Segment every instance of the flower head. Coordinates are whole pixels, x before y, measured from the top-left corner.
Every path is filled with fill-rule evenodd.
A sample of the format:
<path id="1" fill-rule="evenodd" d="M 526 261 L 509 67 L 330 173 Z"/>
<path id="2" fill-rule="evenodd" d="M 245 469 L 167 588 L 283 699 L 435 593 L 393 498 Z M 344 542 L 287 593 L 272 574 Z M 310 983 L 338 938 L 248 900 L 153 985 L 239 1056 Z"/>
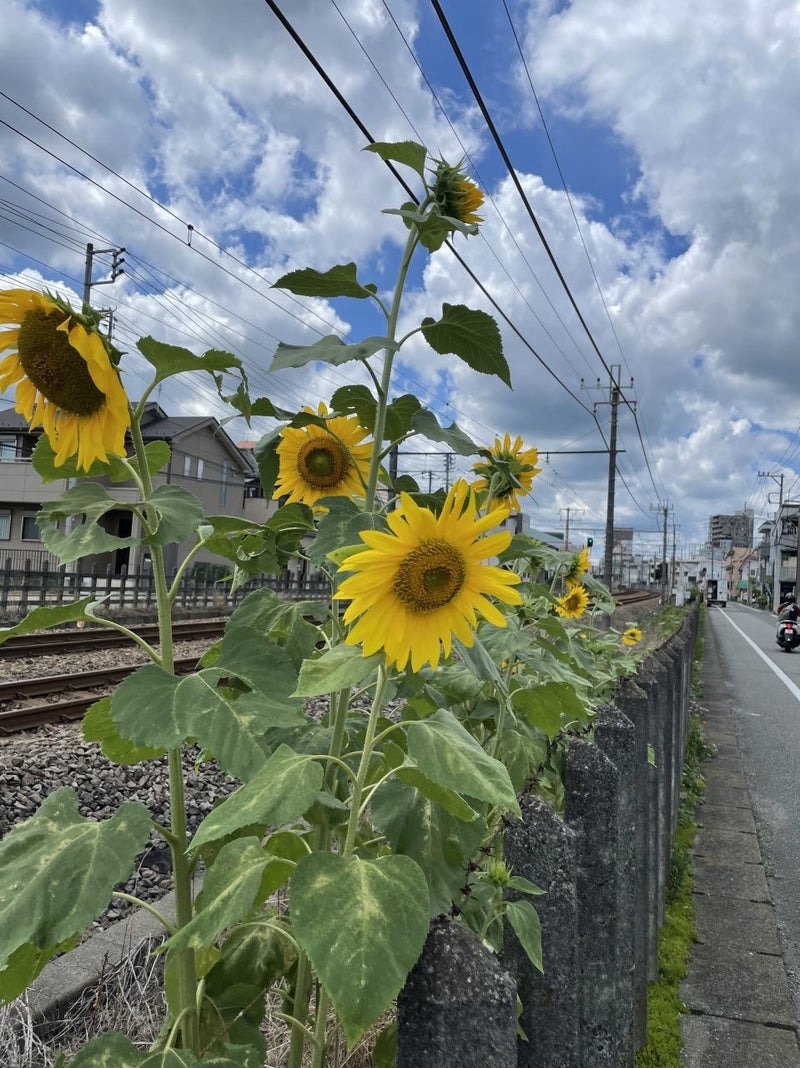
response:
<path id="1" fill-rule="evenodd" d="M 642 632 L 638 627 L 631 625 L 622 633 L 621 638 L 622 643 L 627 646 L 634 646 L 640 642 L 642 638 Z"/>
<path id="2" fill-rule="evenodd" d="M 556 600 L 555 611 L 561 617 L 569 619 L 579 619 L 585 613 L 589 600 L 588 591 L 580 584 L 575 584 L 569 588 L 566 594 Z"/>
<path id="3" fill-rule="evenodd" d="M 462 223 L 477 225 L 484 220 L 474 212 L 484 203 L 484 194 L 462 171 L 459 166 L 454 167 L 443 161 L 439 161 L 436 168 L 432 189 L 434 198 L 442 215 L 456 220 Z"/>
<path id="4" fill-rule="evenodd" d="M 361 442 L 370 434 L 354 416 L 339 416 L 328 418 L 328 408 L 321 402 L 316 412 L 306 406 L 303 411 L 326 418 L 325 428 L 310 423 L 300 428 L 287 427 L 283 430 L 277 450 L 279 461 L 279 471 L 273 494 L 274 499 L 288 495 L 288 501 L 304 503 L 313 507 L 323 497 L 363 495 L 368 475 L 372 446 Z"/>
<path id="5" fill-rule="evenodd" d="M 388 661 L 402 670 L 410 660 L 413 671 L 427 663 L 436 668 L 443 648 L 445 657 L 451 652 L 453 634 L 466 646 L 473 646 L 478 613 L 496 626 L 506 626 L 506 619 L 490 597 L 512 605 L 522 603 L 518 591 L 511 588 L 521 580 L 515 573 L 482 562 L 506 549 L 512 537 L 508 531 L 481 536 L 507 518 L 507 509 L 498 509 L 478 518 L 472 492 L 462 479 L 450 490 L 439 515 L 417 505 L 410 496 L 402 492 L 400 507 L 387 515 L 391 532 L 365 531 L 359 535 L 369 548 L 349 556 L 340 570 L 356 572 L 343 581 L 336 597 L 352 601 L 344 613 L 344 622 L 354 624 L 345 640 L 350 644 L 361 644 L 365 657 L 383 649 Z"/>
<path id="6" fill-rule="evenodd" d="M 590 565 L 589 552 L 588 547 L 584 546 L 578 553 L 574 555 L 569 567 L 564 576 L 566 584 L 568 589 L 581 584 L 581 576 L 589 570 Z"/>
<path id="7" fill-rule="evenodd" d="M 512 510 L 519 511 L 521 507 L 516 493 L 529 493 L 534 476 L 542 470 L 536 466 L 538 459 L 538 452 L 535 448 L 525 449 L 522 440 L 518 435 L 512 443 L 510 435 L 506 434 L 502 442 L 496 437 L 493 448 L 479 450 L 483 459 L 473 464 L 473 470 L 482 477 L 472 485 L 475 490 L 487 490 L 492 499 L 501 502 Z"/>
<path id="8" fill-rule="evenodd" d="M 67 303 L 58 298 L 28 290 L 13 289 L 0 292 L 0 325 L 7 327 L 0 336 L 0 351 L 11 350 L 0 362 L 0 392 L 15 384 L 15 409 L 28 420 L 30 427 L 41 426 L 55 452 L 55 464 L 59 466 L 72 456 L 76 456 L 79 469 L 88 470 L 95 460 L 108 461 L 107 453 L 125 456 L 125 434 L 130 425 L 130 413 L 128 400 L 103 338 L 85 317 L 76 315 Z"/>

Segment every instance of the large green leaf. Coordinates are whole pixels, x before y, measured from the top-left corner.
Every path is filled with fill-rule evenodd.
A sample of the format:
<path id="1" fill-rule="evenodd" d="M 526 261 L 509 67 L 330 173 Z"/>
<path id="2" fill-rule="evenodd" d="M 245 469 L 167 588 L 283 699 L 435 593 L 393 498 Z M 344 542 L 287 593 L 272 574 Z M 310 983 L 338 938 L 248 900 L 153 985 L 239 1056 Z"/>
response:
<path id="1" fill-rule="evenodd" d="M 37 519 L 43 543 L 65 563 L 71 562 L 91 554 L 112 551 L 134 545 L 138 539 L 131 537 L 122 538 L 109 534 L 98 524 L 98 520 L 109 511 L 127 507 L 124 503 L 110 497 L 104 487 L 94 482 L 81 482 L 69 489 L 57 498 L 42 504 Z M 58 528 L 58 521 L 82 513 L 85 517 L 85 521 L 76 525 L 69 533 Z"/>
<path id="2" fill-rule="evenodd" d="M 424 180 L 424 168 L 427 155 L 427 150 L 421 144 L 411 141 L 401 142 L 374 142 L 366 146 L 363 150 L 373 152 L 380 156 L 383 160 L 401 163 L 413 169 Z"/>
<path id="3" fill-rule="evenodd" d="M 514 902 L 507 902 L 505 908 L 505 915 L 531 962 L 539 971 L 543 972 L 541 927 L 538 915 L 530 901 L 522 900 Z"/>
<path id="4" fill-rule="evenodd" d="M 109 904 L 114 886 L 129 877 L 136 855 L 143 849 L 151 829 L 150 816 L 145 806 L 135 802 L 126 802 L 108 820 L 100 822 L 79 816 L 77 796 L 71 788 L 64 787 L 49 795 L 35 815 L 12 829 L 0 843 L 0 966 L 4 965 L 15 950 L 28 943 L 41 949 L 53 948 L 78 933 Z"/>
<path id="5" fill-rule="evenodd" d="M 277 917 L 260 917 L 233 929 L 230 937 L 221 945 L 221 959 L 206 976 L 206 990 L 210 996 L 215 997 L 235 982 L 243 982 L 263 990 L 288 973 L 297 958 L 297 950 L 284 921 Z"/>
<path id="6" fill-rule="evenodd" d="M 328 554 L 349 545 L 361 545 L 360 531 L 372 529 L 387 529 L 385 521 L 377 515 L 363 511 L 352 499 L 344 497 L 333 497 L 325 500 L 325 506 L 328 510 L 327 514 L 320 519 L 316 538 L 308 551 L 309 558 L 320 567 L 325 565 Z"/>
<path id="7" fill-rule="evenodd" d="M 196 496 L 184 488 L 173 484 L 163 484 L 158 486 L 144 503 L 147 507 L 156 511 L 159 518 L 158 526 L 154 535 L 147 539 L 150 544 L 164 545 L 182 541 L 195 533 L 198 527 L 204 519 L 204 506 Z"/>
<path id="8" fill-rule="evenodd" d="M 84 716 L 81 725 L 84 740 L 88 742 L 98 742 L 104 756 L 114 763 L 122 765 L 132 765 L 164 755 L 165 750 L 157 747 L 137 746 L 120 735 L 111 716 L 111 697 L 104 697 L 92 704 Z"/>
<path id="9" fill-rule="evenodd" d="M 250 592 L 234 611 L 227 625 L 226 632 L 232 633 L 242 625 L 285 649 L 294 667 L 298 670 L 303 660 L 312 655 L 321 635 L 320 628 L 306 617 L 325 619 L 328 614 L 328 605 L 318 605 L 313 602 L 292 602 L 278 596 L 274 591 L 265 588 Z"/>
<path id="10" fill-rule="evenodd" d="M 49 607 L 45 606 L 33 608 L 25 618 L 13 626 L 0 628 L 0 646 L 11 636 L 34 633 L 52 627 L 61 626 L 69 622 L 84 620 L 94 620 L 95 618 L 87 609 L 96 602 L 94 597 L 90 596 L 70 604 Z"/>
<path id="11" fill-rule="evenodd" d="M 499 683 L 502 681 L 502 672 L 480 639 L 476 635 L 472 646 L 468 647 L 458 639 L 455 640 L 455 646 L 461 659 L 470 670 L 477 680 Z"/>
<path id="12" fill-rule="evenodd" d="M 486 831 L 486 820 L 475 819 L 467 823 L 453 817 L 442 807 L 405 783 L 394 780 L 381 786 L 372 799 L 371 806 L 376 826 L 384 832 L 395 853 L 406 855 L 415 860 L 425 874 L 430 894 L 430 917 L 449 911 L 466 879 L 467 865 L 478 851 Z"/>
<path id="13" fill-rule="evenodd" d="M 219 653 L 214 665 L 222 674 L 232 675 L 246 683 L 251 690 L 259 691 L 268 706 L 287 705 L 295 715 L 303 711 L 304 705 L 302 701 L 289 699 L 297 684 L 298 673 L 287 652 L 251 628 L 243 625 L 229 625 L 220 646 Z"/>
<path id="14" fill-rule="evenodd" d="M 42 949 L 30 943 L 25 943 L 12 952 L 7 961 L 5 967 L 0 967 L 0 1007 L 4 1003 L 10 1003 L 23 994 L 46 965 L 56 954 L 73 948 L 77 941 L 77 935 L 58 946 Z"/>
<path id="15" fill-rule="evenodd" d="M 274 283 L 274 287 L 288 290 L 297 295 L 327 298 L 346 297 L 364 299 L 374 296 L 377 292 L 377 286 L 371 283 L 364 285 L 357 281 L 357 266 L 353 261 L 347 264 L 334 266 L 324 273 L 310 268 L 292 271 L 284 275 Z"/>
<path id="16" fill-rule="evenodd" d="M 423 319 L 421 328 L 424 336 L 433 349 L 440 354 L 455 354 L 477 372 L 497 375 L 506 385 L 511 386 L 510 373 L 507 362 L 503 354 L 502 339 L 496 321 L 485 312 L 463 306 L 444 303 L 440 320 L 436 321 L 431 318 Z"/>
<path id="17" fill-rule="evenodd" d="M 175 748 L 182 744 L 188 734 L 187 709 L 176 700 L 176 695 L 179 679 L 154 664 L 148 664 L 141 667 L 121 682 L 111 696 L 111 713 L 113 721 L 120 735 L 137 745 L 168 749 Z"/>
<path id="18" fill-rule="evenodd" d="M 116 1032 L 111 1032 L 92 1040 L 83 1047 L 74 1059 L 69 1062 L 68 1068 L 263 1068 L 263 1058 L 257 1049 L 251 1047 L 227 1045 L 218 1052 L 212 1052 L 199 1059 L 188 1050 L 178 1049 L 162 1050 L 150 1053 L 142 1052 L 133 1045 L 126 1036 Z"/>
<path id="19" fill-rule="evenodd" d="M 432 412 L 423 408 L 415 412 L 411 419 L 411 424 L 414 431 L 432 441 L 442 442 L 448 445 L 450 449 L 459 455 L 468 456 L 477 454 L 479 448 L 454 422 L 448 427 L 442 427 Z"/>
<path id="20" fill-rule="evenodd" d="M 255 695 L 246 695 L 239 699 L 232 699 L 218 687 L 220 673 L 214 668 L 182 678 L 175 691 L 174 700 L 178 718 L 184 718 L 187 735 L 193 737 L 203 749 L 212 752 L 221 768 L 236 778 L 246 781 L 265 765 L 268 756 L 262 736 L 268 727 L 275 725 L 269 714 L 266 698 L 255 699 Z"/>
<path id="21" fill-rule="evenodd" d="M 540 685 L 514 691 L 512 695 L 512 705 L 517 712 L 524 716 L 528 723 L 542 731 L 552 740 L 559 732 L 563 723 L 576 718 L 583 720 L 586 715 L 585 706 L 577 694 L 574 687 L 567 682 L 550 681 Z"/>
<path id="22" fill-rule="evenodd" d="M 297 368 L 316 361 L 337 365 L 354 360 L 365 360 L 376 353 L 386 349 L 396 351 L 399 344 L 386 337 L 378 336 L 367 338 L 358 343 L 347 345 L 336 335 L 328 335 L 310 346 L 301 346 L 279 343 L 270 368 L 271 371 L 287 368 Z"/>
<path id="23" fill-rule="evenodd" d="M 211 945 L 219 933 L 239 921 L 261 902 L 259 893 L 265 870 L 274 860 L 263 848 L 257 838 L 247 837 L 228 842 L 224 845 L 205 877 L 202 891 L 197 899 L 195 917 L 168 940 L 167 946 L 173 949 L 186 948 L 201 950 Z"/>
<path id="24" fill-rule="evenodd" d="M 243 367 L 241 360 L 229 352 L 216 350 L 210 350 L 199 357 L 187 349 L 163 343 L 150 337 L 145 337 L 136 342 L 137 347 L 144 357 L 157 370 L 153 385 L 174 375 L 190 371 L 200 371 L 209 373 L 239 370 Z"/>
<path id="25" fill-rule="evenodd" d="M 427 719 L 409 724 L 406 729 L 409 755 L 428 778 L 450 789 L 493 805 L 500 805 L 518 814 L 519 808 L 515 792 L 506 768 L 487 753 L 449 710 L 440 709 Z"/>
<path id="26" fill-rule="evenodd" d="M 315 659 L 306 661 L 302 665 L 295 695 L 302 697 L 311 697 L 333 692 L 362 682 L 384 662 L 383 654 L 375 654 L 366 658 L 358 647 L 341 644 L 334 646 Z"/>
<path id="27" fill-rule="evenodd" d="M 300 862 L 290 882 L 290 906 L 293 933 L 319 976 L 336 1009 L 351 1047 L 397 995 L 422 950 L 429 924 L 428 890 L 423 872 L 410 857 L 396 855 L 370 860 L 324 853 L 312 853 Z"/>
<path id="28" fill-rule="evenodd" d="M 268 824 L 276 826 L 296 819 L 303 815 L 314 801 L 323 781 L 323 767 L 308 755 L 295 753 L 288 745 L 280 745 L 257 774 L 210 813 L 200 825 L 190 845 L 196 849 L 202 844 L 220 839 L 242 827 L 252 824 Z"/>

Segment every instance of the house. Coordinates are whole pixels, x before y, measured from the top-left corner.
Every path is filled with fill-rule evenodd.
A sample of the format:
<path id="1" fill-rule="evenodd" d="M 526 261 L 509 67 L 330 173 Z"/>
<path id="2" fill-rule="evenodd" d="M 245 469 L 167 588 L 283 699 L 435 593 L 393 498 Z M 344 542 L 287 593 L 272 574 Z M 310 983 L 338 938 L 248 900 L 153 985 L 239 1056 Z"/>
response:
<path id="1" fill-rule="evenodd" d="M 206 515 L 224 514 L 250 519 L 246 490 L 258 476 L 250 454 L 239 449 L 213 416 L 168 416 L 155 401 L 146 404 L 141 424 L 144 442 L 164 441 L 172 448 L 168 467 L 154 476 L 154 485 L 169 484 L 184 487 L 201 500 Z M 54 568 L 59 562 L 42 544 L 36 520 L 37 509 L 44 503 L 61 495 L 68 487 L 68 480 L 42 483 L 32 466 L 31 456 L 41 430 L 30 431 L 25 418 L 14 411 L 0 411 L 0 567 L 24 568 L 26 560 L 34 571 L 46 564 Z M 87 557 L 75 563 L 77 573 L 88 573 L 95 570 L 116 575 L 148 568 L 148 547 L 137 545 Z M 110 533 L 123 538 L 139 534 L 138 521 L 129 509 L 114 509 L 102 516 L 103 527 Z M 168 573 L 175 572 L 194 542 L 189 538 L 181 544 L 165 546 L 165 561 Z M 112 497 L 126 502 L 134 499 L 132 487 L 98 479 Z M 203 550 L 197 557 L 198 562 L 222 562 L 219 558 Z"/>
<path id="2" fill-rule="evenodd" d="M 729 549 L 724 558 L 724 568 L 728 589 L 729 599 L 749 603 L 753 600 L 753 591 L 759 577 L 759 550 L 755 548 L 741 547 L 736 546 Z"/>

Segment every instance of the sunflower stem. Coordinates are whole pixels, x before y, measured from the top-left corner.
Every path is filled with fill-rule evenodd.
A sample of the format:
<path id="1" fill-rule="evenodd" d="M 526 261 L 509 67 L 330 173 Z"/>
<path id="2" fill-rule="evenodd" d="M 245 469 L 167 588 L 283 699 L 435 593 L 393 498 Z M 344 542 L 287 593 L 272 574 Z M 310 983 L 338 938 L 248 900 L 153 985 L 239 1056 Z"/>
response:
<path id="1" fill-rule="evenodd" d="M 362 795 L 364 791 L 376 737 L 378 720 L 383 707 L 383 699 L 388 679 L 386 667 L 382 664 L 378 669 L 376 687 L 368 721 L 357 775 L 351 799 L 351 806 L 346 839 L 342 852 L 342 856 L 349 857 L 354 849 L 359 820 Z"/>
<path id="2" fill-rule="evenodd" d="M 368 512 L 374 509 L 380 463 L 380 451 L 384 435 L 390 383 L 395 352 L 386 348 L 384 355 L 384 363 L 379 387 L 373 435 L 374 443 L 367 485 L 365 505 Z M 416 229 L 412 228 L 409 233 L 403 253 L 387 322 L 387 335 L 390 340 L 395 341 L 397 325 L 404 287 L 413 254 L 419 241 L 419 235 Z"/>

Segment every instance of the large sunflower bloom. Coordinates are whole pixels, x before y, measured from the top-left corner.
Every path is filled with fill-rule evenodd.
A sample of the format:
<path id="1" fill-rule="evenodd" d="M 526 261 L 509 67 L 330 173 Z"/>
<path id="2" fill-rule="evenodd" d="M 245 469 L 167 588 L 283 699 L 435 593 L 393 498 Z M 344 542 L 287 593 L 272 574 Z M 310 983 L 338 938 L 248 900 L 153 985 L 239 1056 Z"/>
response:
<path id="1" fill-rule="evenodd" d="M 578 619 L 582 617 L 588 605 L 589 599 L 587 590 L 579 583 L 570 587 L 565 595 L 556 599 L 555 611 L 561 617 L 569 619 Z"/>
<path id="2" fill-rule="evenodd" d="M 455 219 L 462 223 L 477 225 L 484 220 L 474 212 L 484 203 L 484 193 L 458 167 L 454 167 L 440 160 L 436 168 L 432 191 L 441 215 Z"/>
<path id="3" fill-rule="evenodd" d="M 7 327 L 0 336 L 0 351 L 11 350 L 0 362 L 0 392 L 15 384 L 15 409 L 26 418 L 31 428 L 41 426 L 55 452 L 55 464 L 60 467 L 69 457 L 76 456 L 78 469 L 88 470 L 96 459 L 106 463 L 109 454 L 125 456 L 125 434 L 130 425 L 129 403 L 116 368 L 112 363 L 103 339 L 85 318 L 77 316 L 65 302 L 30 290 L 12 289 L 0 292 L 0 325 Z"/>
<path id="4" fill-rule="evenodd" d="M 355 622 L 346 639 L 348 644 L 361 644 L 365 657 L 383 649 L 389 663 L 402 670 L 410 660 L 413 671 L 427 663 L 436 668 L 442 652 L 450 656 L 453 634 L 466 646 L 473 646 L 478 613 L 496 626 L 506 626 L 506 618 L 489 597 L 511 604 L 522 603 L 518 591 L 510 588 L 521 581 L 516 573 L 481 562 L 502 552 L 509 544 L 512 535 L 507 531 L 480 536 L 506 519 L 507 509 L 496 509 L 481 518 L 476 515 L 474 497 L 468 485 L 460 479 L 449 492 L 439 517 L 402 492 L 400 507 L 386 516 L 392 532 L 364 531 L 359 535 L 369 548 L 349 556 L 340 570 L 356 572 L 340 585 L 337 598 L 352 600 L 344 614 L 345 623 Z"/>
<path id="5" fill-rule="evenodd" d="M 473 471 L 482 477 L 472 485 L 476 491 L 487 490 L 492 498 L 503 503 L 514 511 L 521 511 L 521 506 L 516 493 L 526 494 L 530 491 L 533 479 L 542 469 L 535 466 L 538 460 L 538 450 L 534 448 L 526 449 L 522 440 L 518 435 L 513 442 L 507 433 L 502 442 L 497 437 L 491 449 L 480 450 L 483 459 L 473 464 Z"/>
<path id="6" fill-rule="evenodd" d="M 316 413 L 308 405 L 302 410 L 326 418 L 325 429 L 312 423 L 300 428 L 287 427 L 283 430 L 277 450 L 280 466 L 272 498 L 278 498 L 288 495 L 288 501 L 303 503 L 312 506 L 322 498 L 333 496 L 364 496 L 373 445 L 361 443 L 369 434 L 355 416 L 339 416 L 328 419 L 328 408 L 321 402 Z"/>
<path id="7" fill-rule="evenodd" d="M 621 635 L 621 640 L 623 644 L 630 647 L 634 646 L 640 642 L 642 638 L 642 631 L 634 625 L 630 625 Z"/>

